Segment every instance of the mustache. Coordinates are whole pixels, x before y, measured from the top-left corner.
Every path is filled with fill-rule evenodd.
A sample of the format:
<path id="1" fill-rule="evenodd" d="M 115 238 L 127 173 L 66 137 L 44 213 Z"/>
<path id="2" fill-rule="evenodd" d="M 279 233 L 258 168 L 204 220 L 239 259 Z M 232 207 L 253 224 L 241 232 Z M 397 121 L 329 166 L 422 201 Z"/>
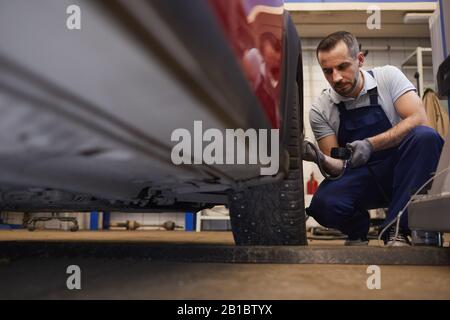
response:
<path id="1" fill-rule="evenodd" d="M 335 89 L 336 88 L 340 88 L 345 86 L 349 84 L 351 85 L 353 83 L 349 82 L 342 82 L 334 84 Z"/>
<path id="2" fill-rule="evenodd" d="M 337 89 L 341 89 L 345 87 L 342 85 L 338 85 L 334 87 Z"/>
<path id="3" fill-rule="evenodd" d="M 357 81 L 353 81 L 355 82 L 340 82 L 336 84 L 335 83 L 334 89 L 337 91 L 346 92 L 344 93 L 351 92 L 355 89 L 355 88 L 357 84 Z M 345 90 L 345 86 L 348 85 L 350 86 L 348 90 Z"/>

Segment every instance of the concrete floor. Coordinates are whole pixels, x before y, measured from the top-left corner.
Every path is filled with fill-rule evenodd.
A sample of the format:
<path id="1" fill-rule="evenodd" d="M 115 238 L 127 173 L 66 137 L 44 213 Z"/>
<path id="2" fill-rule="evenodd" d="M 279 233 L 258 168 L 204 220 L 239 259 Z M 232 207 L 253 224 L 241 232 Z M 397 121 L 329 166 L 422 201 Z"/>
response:
<path id="1" fill-rule="evenodd" d="M 255 299 L 381 299 L 450 299 L 450 267 L 440 267 L 381 266 L 381 290 L 369 290 L 366 285 L 367 277 L 366 266 L 342 265 L 300 265 L 246 264 L 169 263 L 126 260 L 61 259 L 31 260 L 23 260 L 12 262 L 0 261 L 0 299 L 225 299 Z M 71 291 L 66 288 L 66 267 L 73 264 L 81 267 L 81 291 Z"/>
<path id="2" fill-rule="evenodd" d="M 224 263 L 181 263 L 126 259 L 90 259 L 49 258 L 43 259 L 0 260 L 0 299 L 94 299 L 226 299 L 378 299 L 450 299 L 450 267 L 410 266 L 381 266 L 381 290 L 369 290 L 366 284 L 368 277 L 367 266 L 359 265 L 238 264 Z M 74 233 L 46 231 L 29 232 L 25 231 L 0 231 L 0 241 L 16 240 L 79 241 L 140 241 L 173 243 L 222 244 L 233 244 L 231 233 L 224 232 L 204 232 L 200 233 L 139 231 L 135 232 L 118 231 L 112 232 L 78 232 Z M 66 287 L 66 267 L 73 264 L 80 266 L 82 274 L 82 291 L 69 291 Z M 342 241 L 313 241 L 311 245 L 342 245 Z"/>

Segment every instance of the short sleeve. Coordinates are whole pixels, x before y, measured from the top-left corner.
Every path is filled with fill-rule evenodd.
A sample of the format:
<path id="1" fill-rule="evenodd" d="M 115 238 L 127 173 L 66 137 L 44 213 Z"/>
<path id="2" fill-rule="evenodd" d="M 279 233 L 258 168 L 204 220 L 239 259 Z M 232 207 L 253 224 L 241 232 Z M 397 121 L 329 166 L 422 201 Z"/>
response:
<path id="1" fill-rule="evenodd" d="M 309 113 L 309 117 L 311 128 L 317 141 L 327 136 L 336 134 L 332 128 L 326 120 L 321 113 L 314 108 L 311 108 L 310 112 Z"/>
<path id="2" fill-rule="evenodd" d="M 417 91 L 413 84 L 409 80 L 404 74 L 401 70 L 394 66 L 385 66 L 386 69 L 383 75 L 385 79 L 388 84 L 388 88 L 393 102 L 394 104 L 404 93 L 411 91 Z"/>

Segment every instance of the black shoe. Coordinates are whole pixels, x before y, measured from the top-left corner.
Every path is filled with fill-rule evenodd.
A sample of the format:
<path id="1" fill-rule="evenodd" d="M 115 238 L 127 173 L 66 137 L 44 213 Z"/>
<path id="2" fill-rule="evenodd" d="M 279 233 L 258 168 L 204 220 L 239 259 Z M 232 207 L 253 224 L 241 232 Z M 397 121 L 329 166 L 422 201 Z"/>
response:
<path id="1" fill-rule="evenodd" d="M 396 236 L 396 229 L 392 226 L 387 232 L 386 230 L 387 236 L 383 237 L 384 242 L 386 246 L 399 247 L 407 247 L 411 246 L 411 243 L 407 235 L 406 235 L 399 231 L 399 232 Z"/>
<path id="2" fill-rule="evenodd" d="M 356 239 L 350 240 L 352 239 L 347 239 L 344 244 L 346 246 L 367 246 L 369 243 L 368 239 L 366 238 L 362 239 Z"/>

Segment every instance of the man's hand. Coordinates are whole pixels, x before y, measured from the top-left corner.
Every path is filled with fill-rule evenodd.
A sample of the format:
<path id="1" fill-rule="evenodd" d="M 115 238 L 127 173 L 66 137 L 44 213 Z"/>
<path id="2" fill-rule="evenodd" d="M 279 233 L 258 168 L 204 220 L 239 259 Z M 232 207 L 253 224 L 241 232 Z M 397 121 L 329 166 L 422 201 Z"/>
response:
<path id="1" fill-rule="evenodd" d="M 344 168 L 344 164 L 342 160 L 332 158 L 323 153 L 320 148 L 308 141 L 304 141 L 302 147 L 302 160 L 314 162 L 318 165 L 321 172 L 323 176 L 327 177 L 331 175 L 332 176 L 337 176 L 342 173 Z"/>
<path id="2" fill-rule="evenodd" d="M 370 158 L 371 155 L 373 151 L 373 147 L 371 143 L 370 143 L 368 139 L 363 139 L 365 140 L 358 140 L 348 144 L 346 146 L 352 150 L 352 157 L 349 162 L 350 166 L 353 168 L 362 166 L 366 164 Z"/>
<path id="3" fill-rule="evenodd" d="M 323 162 L 325 157 L 323 153 L 314 144 L 310 142 L 305 140 L 304 142 L 303 140 L 302 151 L 302 160 L 308 161 L 310 162 L 314 162 L 319 165 L 319 162 Z"/>

